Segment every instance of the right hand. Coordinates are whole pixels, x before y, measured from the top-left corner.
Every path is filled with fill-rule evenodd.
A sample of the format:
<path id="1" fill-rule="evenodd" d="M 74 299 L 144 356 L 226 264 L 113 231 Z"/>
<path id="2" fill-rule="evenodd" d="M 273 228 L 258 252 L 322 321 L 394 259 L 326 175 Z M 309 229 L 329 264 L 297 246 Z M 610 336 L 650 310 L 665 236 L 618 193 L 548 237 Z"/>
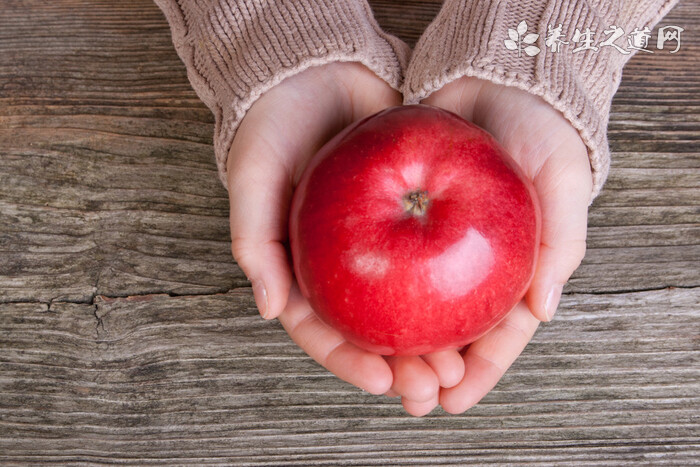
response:
<path id="1" fill-rule="evenodd" d="M 462 380 L 464 368 L 460 354 L 455 349 L 419 357 L 383 357 L 356 347 L 318 319 L 296 285 L 285 246 L 288 239 L 289 210 L 294 189 L 311 157 L 330 139 L 348 125 L 385 108 L 402 104 L 401 95 L 362 64 L 351 62 L 338 62 L 308 69 L 283 81 L 263 94 L 248 111 L 236 133 L 227 162 L 232 252 L 234 257 L 251 282 L 260 314 L 267 319 L 278 318 L 293 340 L 311 357 L 340 378 L 371 393 L 402 397 L 403 406 L 410 414 L 420 416 L 429 412 L 437 405 L 440 387 L 453 387 Z"/>
<path id="2" fill-rule="evenodd" d="M 493 388 L 532 338 L 540 321 L 550 321 L 557 307 L 563 286 L 580 263 L 585 253 L 587 226 L 587 210 L 592 190 L 592 180 L 588 151 L 578 132 L 562 114 L 540 97 L 519 89 L 465 76 L 445 85 L 421 102 L 454 112 L 482 127 L 498 140 L 532 182 L 539 199 L 542 216 L 541 243 L 536 271 L 524 301 L 519 304 L 495 327 L 470 345 L 464 352 L 465 377 L 458 385 L 440 392 L 440 404 L 449 413 L 461 413 L 474 405 Z"/>

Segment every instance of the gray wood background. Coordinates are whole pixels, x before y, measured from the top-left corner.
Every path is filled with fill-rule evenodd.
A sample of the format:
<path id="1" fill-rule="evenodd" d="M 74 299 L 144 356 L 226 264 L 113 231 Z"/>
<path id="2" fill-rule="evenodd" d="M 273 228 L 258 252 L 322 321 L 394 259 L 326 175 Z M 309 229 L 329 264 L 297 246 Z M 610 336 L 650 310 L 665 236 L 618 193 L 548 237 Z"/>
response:
<path id="1" fill-rule="evenodd" d="M 295 347 L 277 322 L 265 322 L 257 316 L 249 283 L 230 256 L 227 195 L 216 175 L 212 145 L 212 116 L 191 89 L 162 14 L 149 0 L 3 0 L 0 6 L 0 464 L 69 463 L 295 465 L 557 464 L 578 465 L 700 465 L 700 38 L 700 4 L 685 0 L 662 22 L 686 28 L 680 53 L 639 54 L 626 66 L 622 86 L 614 99 L 609 134 L 614 157 L 610 180 L 590 211 L 589 248 L 585 261 L 566 288 L 560 312 L 553 323 L 542 325 L 529 346 L 496 388 L 477 407 L 457 417 L 437 409 L 421 420 L 406 415 L 397 400 L 368 395 L 336 379 Z M 413 44 L 439 8 L 440 1 L 371 2 L 382 25 Z"/>

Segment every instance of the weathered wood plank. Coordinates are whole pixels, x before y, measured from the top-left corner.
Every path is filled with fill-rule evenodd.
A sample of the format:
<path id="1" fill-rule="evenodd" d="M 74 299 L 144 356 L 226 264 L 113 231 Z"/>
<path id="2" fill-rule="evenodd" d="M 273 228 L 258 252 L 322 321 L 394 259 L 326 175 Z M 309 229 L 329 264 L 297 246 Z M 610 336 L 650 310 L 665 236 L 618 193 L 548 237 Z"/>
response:
<path id="1" fill-rule="evenodd" d="M 159 10 L 149 1 L 116 3 L 112 2 L 85 2 L 82 9 L 77 3 L 16 2 L 2 10 L 0 31 L 0 132 L 0 208 L 5 221 L 0 224 L 0 301 L 64 299 L 89 302 L 96 293 L 116 296 L 155 292 L 180 293 L 212 293 L 247 284 L 246 278 L 231 259 L 227 215 L 228 196 L 217 180 L 211 143 L 213 117 L 190 88 L 183 66 L 173 50 L 168 28 Z"/>
<path id="2" fill-rule="evenodd" d="M 641 290 L 669 286 L 697 286 L 700 282 L 700 133 L 700 56 L 693 52 L 700 44 L 698 36 L 687 35 L 683 37 L 684 58 L 658 52 L 634 57 L 625 68 L 621 85 L 613 101 L 608 132 L 613 157 L 610 175 L 603 191 L 589 211 L 589 247 L 586 258 L 567 288 L 573 291 L 586 291 L 594 281 L 596 291 Z M 694 21 L 700 10 L 695 2 L 683 2 L 658 25 L 682 25 Z"/>
<path id="3" fill-rule="evenodd" d="M 544 326 L 496 389 L 477 407 L 461 416 L 450 416 L 438 409 L 424 420 L 405 417 L 397 400 L 364 394 L 333 377 L 303 354 L 289 339 L 279 324 L 259 320 L 248 288 L 224 294 L 180 297 L 157 295 L 117 299 L 97 298 L 95 305 L 55 302 L 51 305 L 23 303 L 0 305 L 0 460 L 37 463 L 47 461 L 175 462 L 188 463 L 222 462 L 330 465 L 342 460 L 352 464 L 402 465 L 416 463 L 478 464 L 488 462 L 530 461 L 540 463 L 577 460 L 586 463 L 650 461 L 692 462 L 700 453 L 700 364 L 697 325 L 700 314 L 700 289 L 673 289 L 617 295 L 566 295 L 558 320 Z"/>

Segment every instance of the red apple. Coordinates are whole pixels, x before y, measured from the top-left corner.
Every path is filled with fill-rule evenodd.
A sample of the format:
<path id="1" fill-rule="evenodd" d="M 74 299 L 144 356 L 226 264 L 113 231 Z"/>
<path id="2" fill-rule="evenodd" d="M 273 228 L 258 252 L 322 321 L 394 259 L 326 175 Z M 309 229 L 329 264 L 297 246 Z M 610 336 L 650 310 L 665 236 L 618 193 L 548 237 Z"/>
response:
<path id="1" fill-rule="evenodd" d="M 354 344 L 382 355 L 419 355 L 469 344 L 496 325 L 524 296 L 534 273 L 540 236 L 540 213 L 534 189 L 516 164 L 488 133 L 453 113 L 425 105 L 392 107 L 351 125 L 326 144 L 311 160 L 295 190 L 290 216 L 290 240 L 295 275 L 301 290 L 318 316 Z"/>

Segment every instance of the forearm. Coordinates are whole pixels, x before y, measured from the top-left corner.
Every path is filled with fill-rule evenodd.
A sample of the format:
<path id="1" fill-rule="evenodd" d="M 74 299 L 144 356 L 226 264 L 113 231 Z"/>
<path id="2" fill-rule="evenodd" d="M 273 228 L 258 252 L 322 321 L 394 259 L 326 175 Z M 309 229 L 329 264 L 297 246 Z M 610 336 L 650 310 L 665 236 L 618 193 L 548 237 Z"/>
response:
<path id="1" fill-rule="evenodd" d="M 623 66 L 635 51 L 626 54 L 611 46 L 573 52 L 583 42 L 573 43 L 576 32 L 595 31 L 595 42 L 599 43 L 609 36 L 603 33 L 615 25 L 629 34 L 636 28 L 653 27 L 678 0 L 615 1 L 605 0 L 536 1 L 492 0 L 446 0 L 441 11 L 418 42 L 407 71 L 404 93 L 406 103 L 417 102 L 449 82 L 463 76 L 471 76 L 522 89 L 540 96 L 563 114 L 578 131 L 588 148 L 594 182 L 592 198 L 598 194 L 607 176 L 610 158 L 607 137 L 607 127 L 611 100 L 619 85 Z M 517 45 L 519 50 L 509 50 L 504 42 L 509 36 L 509 29 L 515 30 L 523 19 L 527 25 L 527 33 L 539 34 L 538 40 L 532 44 L 541 50 L 532 49 L 526 54 L 524 42 Z M 561 40 L 569 42 L 556 51 L 547 47 L 545 39 L 551 29 L 561 25 Z M 626 50 L 627 44 L 624 37 L 614 42 Z"/>
<path id="2" fill-rule="evenodd" d="M 373 17 L 369 5 L 363 0 L 284 0 L 272 1 L 250 0 L 154 0 L 164 13 L 171 27 L 175 48 L 186 66 L 189 79 L 198 95 L 214 114 L 216 121 L 214 144 L 217 165 L 222 183 L 226 186 L 226 159 L 237 128 L 247 111 L 260 95 L 284 79 L 309 67 L 337 61 L 354 61 L 362 63 L 398 91 L 401 87 L 409 51 L 401 41 L 381 31 Z"/>

